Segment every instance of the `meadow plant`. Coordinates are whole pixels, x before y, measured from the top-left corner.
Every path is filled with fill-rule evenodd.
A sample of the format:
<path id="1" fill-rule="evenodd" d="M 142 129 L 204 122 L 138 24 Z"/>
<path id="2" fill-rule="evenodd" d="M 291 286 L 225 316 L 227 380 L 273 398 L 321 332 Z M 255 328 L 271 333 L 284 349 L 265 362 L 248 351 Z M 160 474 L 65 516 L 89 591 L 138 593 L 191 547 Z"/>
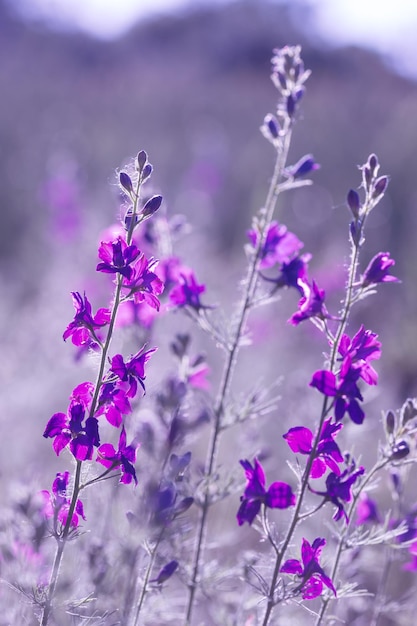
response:
<path id="1" fill-rule="evenodd" d="M 394 263 L 388 251 L 376 253 L 366 266 L 362 259 L 367 219 L 385 195 L 389 181 L 373 153 L 359 169 L 358 187 L 347 192 L 350 252 L 341 307 L 333 313 L 324 290 L 310 275 L 311 254 L 303 252 L 303 243 L 274 215 L 280 194 L 307 185 L 319 166 L 309 153 L 292 165 L 287 160 L 310 72 L 305 69 L 298 46 L 273 51 L 272 80 L 278 95 L 275 112 L 266 116 L 261 130 L 275 152 L 275 164 L 265 201 L 247 233 L 247 268 L 238 303 L 229 325 L 192 270 L 174 252 L 175 238 L 184 233 L 184 221 L 177 217 L 168 219 L 161 197 L 146 191 L 152 168 L 143 149 L 132 166 L 119 172 L 118 181 L 124 200 L 121 221 L 99 245 L 96 272 L 109 275 L 112 294 L 109 306 L 95 310 L 86 293 L 73 292 L 74 318 L 63 329 L 63 338 L 75 346 L 79 355 L 94 354 L 95 382 L 83 381 L 71 392 L 67 411 L 53 414 L 43 432 L 63 464 L 49 491 L 43 490 L 37 499 L 20 500 L 20 513 L 32 526 L 31 550 L 38 581 L 32 590 L 14 578 L 9 582 L 35 605 L 36 624 L 49 624 L 208 624 L 264 626 L 280 623 L 386 623 L 384 616 L 413 605 L 412 596 L 391 588 L 390 580 L 417 569 L 417 506 L 410 504 L 406 485 L 414 462 L 417 403 L 408 398 L 399 411 L 388 410 L 383 416 L 385 440 L 376 447 L 374 464 L 367 467 L 355 456 L 354 443 L 368 417 L 363 388 L 379 383 L 374 363 L 382 355 L 378 334 L 351 319 L 353 309 L 387 282 L 399 282 L 391 273 Z M 298 408 L 287 431 L 278 420 L 272 434 L 288 452 L 285 460 L 266 454 L 266 413 L 285 413 L 272 390 L 260 383 L 239 396 L 236 370 L 242 349 L 249 350 L 248 318 L 260 306 L 276 307 L 283 292 L 291 290 L 299 297 L 298 307 L 288 320 L 290 328 L 311 322 L 323 338 L 324 364 L 310 375 L 310 404 Z M 165 340 L 156 322 L 176 312 L 187 316 L 222 349 L 223 367 L 217 392 L 213 398 L 208 381 L 210 369 L 204 354 L 193 352 L 190 332 L 179 332 L 168 346 L 175 366 L 175 373 L 165 374 L 143 408 L 147 377 Z M 129 325 L 137 342 L 130 355 L 112 350 Z M 226 451 L 227 470 L 220 446 L 231 429 L 243 452 Z M 56 541 L 52 564 L 48 569 L 48 536 Z M 237 438 L 256 423 L 258 438 Z M 205 464 L 199 461 L 199 450 L 209 432 Z M 68 570 L 64 562 L 74 554 L 79 569 Z M 90 538 L 82 528 L 96 514 Z M 413 623 L 409 612 L 400 623 Z M 371 494 L 378 488 L 380 505 Z M 83 588 L 82 598 L 69 597 Z M 263 466 L 268 463 L 268 482 Z M 402 554 L 410 554 L 404 565 Z"/>

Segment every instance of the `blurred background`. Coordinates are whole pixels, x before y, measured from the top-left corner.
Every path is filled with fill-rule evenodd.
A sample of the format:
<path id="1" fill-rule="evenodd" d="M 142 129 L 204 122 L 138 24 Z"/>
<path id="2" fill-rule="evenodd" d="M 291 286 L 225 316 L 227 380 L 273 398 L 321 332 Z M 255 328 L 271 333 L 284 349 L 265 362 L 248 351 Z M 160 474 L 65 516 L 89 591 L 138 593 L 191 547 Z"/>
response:
<path id="1" fill-rule="evenodd" d="M 86 289 L 94 308 L 107 305 L 107 295 L 95 273 L 97 245 L 101 234 L 121 212 L 115 170 L 130 162 L 139 149 L 146 149 L 154 166 L 153 187 L 163 194 L 168 215 L 184 214 L 193 230 L 179 245 L 178 252 L 207 286 L 207 303 L 224 303 L 227 313 L 235 300 L 245 265 L 243 246 L 253 213 L 263 204 L 273 164 L 273 150 L 258 130 L 266 113 L 274 111 L 276 95 L 269 77 L 272 48 L 301 43 L 306 67 L 312 70 L 289 158 L 293 162 L 310 152 L 322 166 L 314 175 L 314 185 L 288 194 L 281 201 L 279 219 L 297 234 L 313 257 L 310 270 L 337 309 L 349 254 L 347 238 L 349 215 L 345 202 L 347 191 L 361 182 L 357 167 L 374 151 L 391 180 L 387 196 L 369 220 L 363 266 L 379 251 L 389 251 L 397 263 L 394 269 L 402 284 L 389 285 L 358 307 L 352 333 L 360 322 L 379 334 L 383 344 L 379 386 L 369 406 L 368 433 L 379 433 L 381 409 L 398 408 L 408 396 L 417 396 L 417 210 L 417 38 L 417 6 L 412 0 L 382 4 L 369 0 L 284 0 L 193 1 L 0 0 L 0 199 L 1 361 L 0 365 L 2 437 L 7 453 L 0 462 L 3 478 L 35 476 L 44 488 L 62 465 L 41 435 L 48 419 L 55 411 L 65 411 L 70 391 L 77 383 L 92 376 L 90 362 L 75 363 L 73 347 L 62 342 L 62 332 L 74 315 L 69 291 Z M 254 317 L 251 330 L 262 355 L 256 366 L 268 384 L 285 374 L 288 398 L 312 395 L 307 386 L 313 370 L 321 366 L 323 339 L 311 327 L 289 328 L 285 322 L 297 306 L 297 296 L 284 293 L 281 307 L 273 306 Z M 219 377 L 221 356 L 198 331 L 195 347 L 209 351 L 214 390 Z M 276 440 L 282 436 L 286 417 L 293 419 L 296 401 L 289 398 Z M 149 392 L 158 385 L 158 369 L 149 372 Z M 254 372 L 250 357 L 241 372 L 242 381 Z M 158 366 L 165 368 L 164 356 L 159 356 Z M 161 330 L 169 338 L 169 325 Z"/>
<path id="2" fill-rule="evenodd" d="M 280 220 L 294 230 L 313 255 L 312 272 L 337 305 L 348 255 L 346 192 L 360 183 L 358 168 L 372 151 L 378 153 L 383 172 L 392 176 L 387 196 L 369 222 L 364 264 L 379 250 L 389 250 L 397 262 L 394 272 L 404 283 L 388 286 L 357 310 L 361 320 L 381 335 L 385 355 L 379 366 L 382 384 L 378 393 L 381 406 L 400 404 L 407 395 L 417 395 L 416 315 L 417 309 L 416 185 L 417 105 L 415 28 L 417 17 L 416 5 L 404 1 L 382 11 L 376 2 L 291 1 L 185 2 L 67 2 L 56 0 L 0 0 L 0 134 L 1 220 L 0 237 L 2 358 L 1 369 L 4 434 L 17 464 L 37 462 L 41 442 L 26 436 L 29 427 L 37 437 L 51 412 L 65 409 L 70 386 L 81 379 L 72 348 L 61 341 L 62 332 L 74 313 L 69 292 L 95 289 L 96 246 L 104 229 L 121 213 L 115 171 L 130 161 L 139 149 L 146 149 L 155 168 L 152 184 L 163 193 L 168 214 L 185 214 L 194 232 L 179 244 L 179 253 L 208 287 L 208 300 L 231 307 L 244 267 L 243 245 L 253 212 L 263 203 L 274 154 L 258 130 L 265 114 L 275 109 L 275 91 L 269 79 L 272 48 L 299 43 L 312 74 L 291 151 L 292 162 L 310 151 L 322 167 L 314 176 L 314 186 L 290 193 L 282 200 Z M 310 328 L 288 329 L 284 323 L 298 302 L 293 293 L 284 298 L 282 313 L 275 307 L 263 313 L 253 330 L 258 341 L 270 347 L 272 334 L 279 336 L 280 350 L 290 352 L 291 369 L 274 364 L 274 376 L 300 371 L 300 357 L 294 346 L 313 334 Z M 104 289 L 92 306 L 107 305 Z M 270 371 L 270 365 L 264 358 L 259 370 Z M 312 345 L 317 358 L 321 337 Z M 19 436 L 24 453 L 13 444 Z M 283 329 L 274 320 L 283 318 Z M 49 441 L 43 444 L 49 455 Z"/>

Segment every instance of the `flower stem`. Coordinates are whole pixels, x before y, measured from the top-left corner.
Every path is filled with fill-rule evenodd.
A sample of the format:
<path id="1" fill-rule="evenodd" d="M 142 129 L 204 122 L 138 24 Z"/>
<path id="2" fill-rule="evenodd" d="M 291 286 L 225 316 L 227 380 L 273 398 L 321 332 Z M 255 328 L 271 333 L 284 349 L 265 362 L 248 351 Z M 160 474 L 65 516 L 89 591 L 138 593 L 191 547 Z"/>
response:
<path id="1" fill-rule="evenodd" d="M 278 153 L 264 209 L 262 210 L 260 224 L 260 235 L 253 255 L 248 268 L 245 291 L 238 311 L 236 328 L 228 349 L 219 391 L 214 411 L 214 421 L 208 450 L 205 473 L 206 481 L 195 546 L 191 580 L 189 584 L 189 596 L 186 612 L 185 625 L 190 625 L 200 570 L 202 554 L 204 549 L 208 512 L 211 504 L 210 493 L 210 481 L 215 469 L 222 423 L 241 339 L 256 290 L 258 279 L 258 264 L 262 251 L 268 228 L 273 216 L 276 204 L 280 191 L 279 183 L 285 168 L 291 139 L 292 129 L 291 121 L 290 120 L 284 134 L 282 146 Z"/>
<path id="2" fill-rule="evenodd" d="M 55 555 L 46 599 L 43 607 L 40 626 L 46 626 L 50 616 L 52 608 L 52 604 L 55 593 L 65 547 L 70 533 L 72 521 L 80 491 L 83 487 L 81 484 L 81 477 L 82 461 L 77 460 L 74 480 L 74 484 L 67 519 L 63 531 L 57 538 L 57 549 Z M 110 320 L 105 342 L 101 349 L 101 357 L 92 400 L 89 413 L 89 417 L 93 417 L 96 411 L 100 391 L 107 361 L 107 357 L 113 335 L 115 324 L 120 303 L 123 277 L 118 273 Z M 139 176 L 133 207 L 133 213 L 131 226 L 127 235 L 127 242 L 129 245 L 132 238 L 134 219 L 137 212 L 141 182 Z"/>

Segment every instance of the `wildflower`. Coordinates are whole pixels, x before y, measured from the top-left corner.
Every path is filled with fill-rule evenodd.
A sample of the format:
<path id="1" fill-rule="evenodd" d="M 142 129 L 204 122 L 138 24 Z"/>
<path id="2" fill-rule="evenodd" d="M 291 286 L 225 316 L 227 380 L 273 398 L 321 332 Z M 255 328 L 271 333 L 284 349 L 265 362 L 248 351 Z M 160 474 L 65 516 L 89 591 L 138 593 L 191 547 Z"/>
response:
<path id="1" fill-rule="evenodd" d="M 83 426 L 83 422 L 85 415 L 85 405 L 79 402 L 71 402 L 69 407 L 68 414 L 60 413 L 54 414 L 47 423 L 43 436 L 46 438 L 54 438 L 53 447 L 57 457 L 68 444 L 73 455 L 78 460 L 92 460 L 93 448 L 99 446 L 98 420 L 94 417 L 88 417 Z"/>
<path id="2" fill-rule="evenodd" d="M 237 515 L 238 524 L 241 525 L 246 521 L 251 525 L 259 511 L 263 503 L 264 507 L 285 509 L 295 504 L 295 497 L 289 484 L 277 482 L 271 484 L 267 491 L 265 488 L 265 477 L 263 467 L 255 457 L 253 468 L 249 461 L 241 459 L 240 463 L 245 471 L 246 477 L 248 482 L 245 489 Z"/>
<path id="3" fill-rule="evenodd" d="M 91 305 L 84 292 L 84 297 L 78 292 L 72 292 L 73 303 L 76 311 L 73 321 L 67 327 L 63 335 L 64 342 L 71 335 L 73 344 L 77 346 L 82 346 L 97 338 L 95 331 L 110 323 L 110 311 L 105 308 L 99 309 L 93 318 Z"/>
<path id="4" fill-rule="evenodd" d="M 146 351 L 142 348 L 125 363 L 121 354 L 117 354 L 112 358 L 111 363 L 110 371 L 114 373 L 122 382 L 128 382 L 129 386 L 126 395 L 131 398 L 135 397 L 137 392 L 137 383 L 139 382 L 145 393 L 144 379 L 145 381 L 145 364 L 156 350 L 156 347 Z"/>
<path id="5" fill-rule="evenodd" d="M 325 395 L 335 398 L 335 417 L 337 421 L 341 420 L 346 411 L 354 423 L 360 424 L 364 421 L 365 414 L 357 400 L 364 400 L 357 384 L 360 374 L 360 370 L 349 369 L 338 381 L 335 375 L 330 371 L 326 370 L 322 370 L 315 372 L 309 386 L 316 388 Z"/>
<path id="6" fill-rule="evenodd" d="M 351 487 L 355 483 L 359 476 L 363 475 L 365 471 L 364 467 L 361 466 L 357 471 L 352 471 L 354 466 L 352 466 L 339 475 L 333 472 L 328 475 L 326 481 L 326 491 L 317 491 L 309 487 L 310 491 L 325 498 L 325 501 L 331 501 L 337 508 L 336 512 L 333 517 L 334 521 L 339 521 L 344 516 L 346 523 L 348 523 L 349 519 L 344 509 L 344 506 L 342 502 L 350 502 L 352 498 Z"/>
<path id="7" fill-rule="evenodd" d="M 277 263 L 289 263 L 294 256 L 303 247 L 303 243 L 293 233 L 289 231 L 285 225 L 281 225 L 274 220 L 269 226 L 261 252 L 260 269 L 270 268 Z M 261 234 L 254 229 L 250 229 L 247 234 L 253 248 L 256 248 Z"/>
<path id="8" fill-rule="evenodd" d="M 343 359 L 342 371 L 346 372 L 350 368 L 359 370 L 361 378 L 369 385 L 376 385 L 378 378 L 377 373 L 370 364 L 371 360 L 379 359 L 381 355 L 381 344 L 377 339 L 377 335 L 369 330 L 365 330 L 364 326 L 362 325 L 351 341 L 347 334 L 342 335 L 338 350 Z"/>
<path id="9" fill-rule="evenodd" d="M 311 478 L 320 478 L 329 467 L 335 474 L 340 474 L 340 470 L 338 463 L 343 462 L 343 457 L 338 446 L 333 438 L 342 427 L 342 424 L 331 424 L 331 418 L 324 422 L 316 452 L 311 469 Z M 310 454 L 313 448 L 313 435 L 312 431 L 304 427 L 293 427 L 283 436 L 286 441 L 293 452 L 308 455 Z"/>
<path id="10" fill-rule="evenodd" d="M 301 553 L 301 561 L 294 559 L 287 560 L 281 568 L 279 572 L 294 574 L 302 579 L 295 591 L 302 591 L 302 598 L 306 600 L 311 600 L 322 594 L 324 584 L 336 595 L 336 590 L 331 580 L 325 573 L 319 563 L 319 559 L 322 549 L 326 543 L 325 538 L 316 538 L 311 546 L 305 538 L 303 538 Z"/>
<path id="11" fill-rule="evenodd" d="M 117 386 L 115 382 L 108 382 L 103 384 L 101 388 L 96 416 L 104 415 L 109 423 L 117 428 L 122 424 L 123 416 L 129 414 L 132 410 L 126 391 L 119 386 Z"/>
<path id="12" fill-rule="evenodd" d="M 324 303 L 325 295 L 325 291 L 318 288 L 317 284 L 313 281 L 312 286 L 306 281 L 302 283 L 298 282 L 302 289 L 303 296 L 300 300 L 298 306 L 299 307 L 297 312 L 293 314 L 289 321 L 292 325 L 298 325 L 300 322 L 310 318 L 316 317 L 323 320 L 330 317 Z"/>
<path id="13" fill-rule="evenodd" d="M 205 308 L 200 301 L 200 294 L 205 292 L 206 289 L 204 284 L 198 284 L 194 272 L 190 271 L 186 273 L 181 273 L 176 284 L 171 291 L 169 295 L 169 299 L 172 305 L 174 305 L 180 308 L 183 307 L 188 306 L 198 311 L 203 308 Z"/>
<path id="14" fill-rule="evenodd" d="M 97 265 L 96 270 L 106 273 L 119 273 L 128 280 L 132 277 L 133 271 L 131 265 L 139 256 L 141 253 L 135 244 L 127 245 L 126 241 L 120 236 L 117 239 L 111 242 L 101 242 L 98 253 L 99 258 L 103 261 Z"/>
<path id="15" fill-rule="evenodd" d="M 388 273 L 391 267 L 395 265 L 395 261 L 390 258 L 390 254 L 387 252 L 380 252 L 372 258 L 361 278 L 361 286 L 364 288 L 370 285 L 385 282 L 399 282 L 398 278 L 393 276 Z"/>
<path id="16" fill-rule="evenodd" d="M 365 493 L 360 496 L 356 510 L 357 517 L 356 521 L 356 525 L 360 525 L 368 523 L 380 523 L 380 518 L 377 507 L 376 502 L 372 499 Z"/>
<path id="17" fill-rule="evenodd" d="M 123 278 L 122 287 L 128 291 L 125 299 L 132 298 L 137 305 L 145 302 L 151 307 L 159 311 L 160 303 L 158 296 L 164 291 L 164 284 L 153 270 L 158 262 L 153 259 L 147 260 L 142 252 L 131 268 L 131 276 Z"/>
<path id="18" fill-rule="evenodd" d="M 128 446 L 126 444 L 126 433 L 123 425 L 119 438 L 118 448 L 117 452 L 113 445 L 108 443 L 103 444 L 98 448 L 96 460 L 107 468 L 111 469 L 120 468 L 122 472 L 120 482 L 124 484 L 130 484 L 133 479 L 137 486 L 137 482 L 136 472 L 133 464 L 136 460 L 136 451 L 139 444 L 133 443 Z"/>
<path id="19" fill-rule="evenodd" d="M 69 472 L 67 471 L 64 473 L 57 473 L 52 486 L 52 492 L 45 490 L 41 492 L 44 502 L 43 513 L 46 518 L 53 518 L 65 526 L 67 522 L 71 500 L 67 496 L 67 491 L 69 480 Z M 76 528 L 79 522 L 79 516 L 86 520 L 81 499 L 77 501 L 70 525 Z"/>

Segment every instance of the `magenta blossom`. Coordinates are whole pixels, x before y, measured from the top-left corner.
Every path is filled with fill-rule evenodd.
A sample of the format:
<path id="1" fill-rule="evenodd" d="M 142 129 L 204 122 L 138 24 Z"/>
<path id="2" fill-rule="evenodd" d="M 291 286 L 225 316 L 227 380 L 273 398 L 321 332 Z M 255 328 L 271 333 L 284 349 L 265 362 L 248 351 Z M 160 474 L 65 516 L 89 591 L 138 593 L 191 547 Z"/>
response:
<path id="1" fill-rule="evenodd" d="M 71 452 L 76 459 L 82 461 L 87 459 L 92 460 L 93 448 L 99 446 L 98 420 L 94 417 L 89 417 L 85 420 L 86 410 L 91 399 L 92 383 L 83 383 L 74 389 L 69 405 L 68 414 L 62 413 L 56 413 L 51 417 L 46 426 L 43 437 L 54 439 L 53 448 L 58 456 L 66 446 L 69 445 Z"/>
<path id="2" fill-rule="evenodd" d="M 238 524 L 241 525 L 246 521 L 251 525 L 259 511 L 262 504 L 268 508 L 278 508 L 283 509 L 295 505 L 295 497 L 289 484 L 277 482 L 271 484 L 267 491 L 265 488 L 265 475 L 262 466 L 255 457 L 253 468 L 249 461 L 241 459 L 240 463 L 245 471 L 246 477 L 248 482 L 245 489 L 237 515 Z"/>
<path id="3" fill-rule="evenodd" d="M 128 280 L 132 277 L 133 271 L 131 265 L 141 254 L 136 245 L 127 245 L 126 241 L 120 236 L 112 242 L 102 242 L 99 248 L 98 255 L 102 262 L 97 265 L 96 270 L 106 273 L 118 273 Z"/>
<path id="4" fill-rule="evenodd" d="M 378 380 L 378 374 L 370 364 L 371 360 L 379 359 L 381 355 L 381 343 L 377 340 L 378 335 L 369 330 L 365 330 L 365 328 L 362 324 L 360 328 L 351 341 L 347 334 L 342 335 L 338 350 L 343 359 L 342 369 L 345 373 L 350 367 L 355 370 L 359 370 L 361 378 L 369 385 L 376 385 Z"/>
<path id="5" fill-rule="evenodd" d="M 164 284 L 154 271 L 158 261 L 151 259 L 147 260 L 142 252 L 131 267 L 131 276 L 123 278 L 122 286 L 127 292 L 126 299 L 132 298 L 136 304 L 145 303 L 159 312 L 160 304 L 158 297 L 164 290 Z"/>
<path id="6" fill-rule="evenodd" d="M 124 362 L 122 355 L 118 354 L 112 357 L 110 371 L 114 373 L 121 382 L 128 382 L 128 390 L 126 391 L 126 395 L 131 398 L 135 397 L 137 392 L 137 384 L 139 383 L 145 393 L 145 388 L 144 381 L 146 377 L 145 374 L 145 365 L 157 348 L 153 348 L 145 352 L 144 347 L 131 357 L 128 361 Z"/>
<path id="7" fill-rule="evenodd" d="M 309 487 L 310 491 L 325 498 L 325 502 L 328 501 L 333 503 L 337 508 L 336 512 L 333 517 L 334 521 L 338 521 L 344 516 L 346 523 L 349 523 L 349 519 L 344 508 L 343 502 L 350 502 L 352 498 L 351 488 L 356 481 L 365 471 L 364 467 L 361 466 L 358 470 L 353 471 L 353 466 L 345 470 L 342 474 L 338 475 L 333 472 L 328 475 L 326 481 L 326 491 L 317 491 Z"/>
<path id="8" fill-rule="evenodd" d="M 301 553 L 301 561 L 294 559 L 287 560 L 281 568 L 280 572 L 297 575 L 301 580 L 294 592 L 302 592 L 302 598 L 306 600 L 311 600 L 321 595 L 323 588 L 325 584 L 333 593 L 336 597 L 336 590 L 331 580 L 325 573 L 319 563 L 319 559 L 322 549 L 326 543 L 325 538 L 316 538 L 311 546 L 307 540 L 303 538 Z"/>
<path id="9" fill-rule="evenodd" d="M 259 269 L 265 269 L 271 267 L 277 263 L 289 263 L 303 246 L 303 244 L 293 233 L 289 231 L 285 225 L 281 225 L 274 221 L 269 226 L 262 249 Z M 250 229 L 247 234 L 254 249 L 257 246 L 260 234 L 254 229 Z"/>
<path id="10" fill-rule="evenodd" d="M 94 343 L 97 339 L 95 331 L 110 323 L 110 310 L 103 308 L 99 309 L 93 318 L 91 305 L 84 292 L 84 299 L 79 292 L 72 292 L 73 303 L 76 311 L 74 319 L 67 327 L 63 334 L 64 341 L 71 336 L 73 344 L 77 346 L 83 346 L 90 343 L 91 339 Z"/>
<path id="11" fill-rule="evenodd" d="M 68 517 L 71 499 L 67 497 L 67 492 L 69 480 L 69 471 L 62 473 L 57 473 L 52 486 L 52 492 L 45 490 L 41 492 L 44 501 L 43 514 L 47 519 L 54 518 L 54 526 L 58 520 L 65 527 Z M 76 528 L 79 522 L 79 516 L 86 520 L 81 499 L 77 501 L 70 525 Z"/>
<path id="12" fill-rule="evenodd" d="M 302 290 L 303 296 L 300 300 L 298 306 L 298 311 L 294 313 L 288 321 L 293 325 L 297 325 L 304 320 L 315 317 L 322 320 L 330 317 L 328 312 L 324 303 L 325 299 L 325 291 L 318 288 L 317 284 L 313 281 L 312 286 L 306 281 L 303 282 L 297 281 Z"/>
<path id="13" fill-rule="evenodd" d="M 339 475 L 340 471 L 338 464 L 344 460 L 339 448 L 333 438 L 342 427 L 341 423 L 335 424 L 331 424 L 331 418 L 324 422 L 316 452 L 311 469 L 311 478 L 320 478 L 326 471 L 328 467 L 335 473 Z M 283 436 L 286 441 L 293 452 L 308 455 L 312 452 L 314 437 L 312 431 L 304 427 L 293 427 Z"/>
<path id="14" fill-rule="evenodd" d="M 395 261 L 391 258 L 389 252 L 380 252 L 372 258 L 361 278 L 361 285 L 365 288 L 372 284 L 376 284 L 384 282 L 399 282 L 399 279 L 389 274 L 390 268 L 395 265 Z"/>
<path id="15" fill-rule="evenodd" d="M 357 518 L 356 521 L 356 525 L 362 525 L 368 523 L 381 523 L 380 515 L 379 515 L 377 507 L 376 502 L 372 499 L 364 492 L 359 499 L 356 509 Z"/>
<path id="16" fill-rule="evenodd" d="M 172 289 L 169 295 L 169 298 L 171 305 L 181 308 L 187 306 L 198 311 L 203 308 L 205 308 L 200 301 L 200 294 L 205 292 L 206 289 L 204 284 L 198 284 L 196 277 L 192 271 L 188 271 L 187 273 L 181 273 L 176 284 Z"/>
<path id="17" fill-rule="evenodd" d="M 119 468 L 122 472 L 120 482 L 124 484 L 129 484 L 133 481 L 137 484 L 136 472 L 133 464 L 136 460 L 136 451 L 139 444 L 133 443 L 128 446 L 126 444 L 126 434 L 124 425 L 121 430 L 118 446 L 118 450 L 116 451 L 113 445 L 108 443 L 103 444 L 98 448 L 97 455 L 97 461 L 109 469 L 114 469 Z"/>

